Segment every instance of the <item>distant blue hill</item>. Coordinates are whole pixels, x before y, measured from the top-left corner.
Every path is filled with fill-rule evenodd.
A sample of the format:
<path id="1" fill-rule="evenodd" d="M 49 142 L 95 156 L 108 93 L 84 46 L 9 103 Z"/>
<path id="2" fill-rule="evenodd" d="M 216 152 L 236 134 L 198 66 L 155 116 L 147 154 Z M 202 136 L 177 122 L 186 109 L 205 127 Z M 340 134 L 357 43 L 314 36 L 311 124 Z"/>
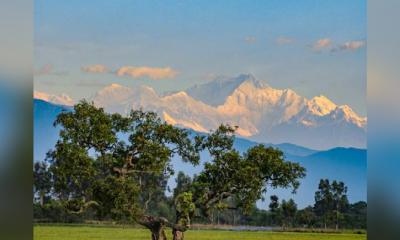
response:
<path id="1" fill-rule="evenodd" d="M 364 149 L 338 147 L 333 149 L 317 152 L 307 156 L 292 156 L 287 159 L 298 162 L 307 169 L 307 177 L 303 180 L 302 185 L 298 191 L 298 195 L 304 195 L 304 201 L 309 202 L 314 202 L 314 194 L 319 182 L 320 178 L 327 178 L 331 180 L 339 180 L 344 182 L 348 186 L 349 198 L 350 202 L 362 200 L 366 201 L 367 197 L 367 151 Z"/>
<path id="2" fill-rule="evenodd" d="M 267 200 L 271 194 L 276 194 L 281 198 L 292 198 L 298 203 L 299 207 L 303 207 L 314 202 L 314 194 L 321 178 L 327 178 L 331 180 L 339 180 L 345 182 L 348 187 L 349 198 L 350 202 L 353 202 L 362 200 L 366 201 L 367 183 L 367 153 L 366 149 L 346 148 L 339 147 L 324 151 L 319 151 L 288 143 L 280 144 L 264 144 L 267 146 L 277 147 L 284 152 L 286 159 L 291 161 L 298 162 L 307 169 L 307 175 L 296 194 L 293 196 L 289 190 L 270 190 L 266 196 Z M 34 99 L 34 161 L 39 161 L 44 160 L 46 154 L 55 144 L 58 138 L 58 130 L 53 125 L 57 115 L 63 111 L 70 111 L 72 108 L 63 106 L 52 104 L 45 101 Z M 172 162 L 177 172 L 181 170 L 190 175 L 196 174 L 201 171 L 202 166 L 193 167 L 192 165 L 183 163 L 180 159 L 175 157 Z M 237 137 L 234 146 L 238 151 L 242 152 L 260 143 Z M 265 209 L 268 205 L 268 201 L 264 202 L 259 201 L 257 205 Z M 201 155 L 206 162 L 209 158 L 208 153 L 204 152 Z M 172 189 L 175 185 L 175 180 L 170 178 L 169 185 Z"/>
<path id="3" fill-rule="evenodd" d="M 68 107 L 52 104 L 42 100 L 34 99 L 34 161 L 44 160 L 47 152 L 52 148 L 53 148 L 58 138 L 59 129 L 54 128 L 53 124 L 56 119 L 57 115 L 63 111 L 70 111 L 72 108 Z"/>
<path id="4" fill-rule="evenodd" d="M 269 146 L 276 148 L 278 148 L 282 151 L 284 152 L 286 157 L 297 156 L 295 157 L 304 156 L 308 156 L 312 154 L 317 153 L 318 151 L 297 145 L 289 143 L 274 144 L 268 143 L 264 143 L 264 145 Z M 238 151 L 243 152 L 245 151 L 250 147 L 260 144 L 260 143 L 238 137 L 237 139 L 236 137 L 235 146 Z"/>

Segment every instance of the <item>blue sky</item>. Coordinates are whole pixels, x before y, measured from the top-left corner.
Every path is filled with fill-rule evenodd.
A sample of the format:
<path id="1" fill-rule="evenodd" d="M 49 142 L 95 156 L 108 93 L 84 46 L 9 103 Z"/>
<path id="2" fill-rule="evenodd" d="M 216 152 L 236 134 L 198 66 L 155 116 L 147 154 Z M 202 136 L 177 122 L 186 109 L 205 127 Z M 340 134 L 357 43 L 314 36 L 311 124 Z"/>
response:
<path id="1" fill-rule="evenodd" d="M 218 75 L 233 76 L 243 73 L 251 73 L 259 79 L 265 80 L 272 86 L 278 88 L 292 88 L 300 94 L 309 97 L 322 94 L 339 104 L 348 104 L 361 115 L 366 115 L 366 0 L 322 0 L 216 1 L 141 1 L 125 0 L 83 1 L 79 0 L 59 1 L 36 0 L 35 5 L 35 89 L 54 94 L 66 93 L 76 99 L 89 96 L 106 85 L 116 83 L 131 86 L 142 84 L 150 85 L 160 92 L 185 89 L 195 84 L 203 83 Z M 124 66 L 135 67 L 146 67 L 146 73 L 135 76 L 117 76 L 113 72 Z M 111 72 L 105 73 L 87 73 L 80 68 L 100 64 L 106 66 Z M 174 74 L 164 77 L 156 78 L 148 72 L 169 68 Z"/>

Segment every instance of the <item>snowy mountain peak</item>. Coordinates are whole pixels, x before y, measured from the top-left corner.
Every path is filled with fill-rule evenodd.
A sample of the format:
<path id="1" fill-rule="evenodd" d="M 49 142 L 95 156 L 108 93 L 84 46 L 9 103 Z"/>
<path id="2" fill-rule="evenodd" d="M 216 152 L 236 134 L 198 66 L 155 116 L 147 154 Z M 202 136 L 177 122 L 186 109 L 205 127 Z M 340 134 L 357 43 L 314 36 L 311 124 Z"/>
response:
<path id="1" fill-rule="evenodd" d="M 234 82 L 241 83 L 247 80 L 256 81 L 256 78 L 251 74 L 239 74 L 238 76 L 234 77 L 219 76 L 217 77 L 212 81 L 209 83 L 214 82 L 216 82 L 221 84 L 230 82 Z M 199 86 L 198 84 L 197 86 Z"/>
<path id="2" fill-rule="evenodd" d="M 70 106 L 74 105 L 74 101 L 72 98 L 65 94 L 58 95 L 50 94 L 38 91 L 34 91 L 34 98 L 36 99 L 40 99 L 45 101 L 60 105 Z"/>
<path id="3" fill-rule="evenodd" d="M 172 96 L 178 97 L 181 98 L 185 98 L 189 97 L 187 93 L 183 91 L 178 91 L 180 92 L 177 92 L 171 95 Z"/>
<path id="4" fill-rule="evenodd" d="M 186 90 L 189 95 L 195 99 L 203 102 L 209 105 L 214 106 L 218 106 L 224 104 L 228 96 L 230 96 L 242 83 L 251 84 L 256 87 L 265 87 L 267 84 L 257 80 L 253 75 L 249 74 L 241 74 L 235 77 L 226 77 L 222 76 L 218 77 L 211 81 L 206 83 L 194 86 Z"/>
<path id="5" fill-rule="evenodd" d="M 108 86 L 108 87 L 112 89 L 112 88 L 116 89 L 114 88 L 123 88 L 123 86 L 119 84 L 115 83 L 112 83 L 112 84 Z"/>
<path id="6" fill-rule="evenodd" d="M 100 92 L 113 91 L 117 91 L 131 89 L 129 88 L 116 83 L 113 83 L 109 85 L 104 87 L 104 88 L 100 90 Z"/>
<path id="7" fill-rule="evenodd" d="M 144 94 L 151 95 L 155 97 L 156 95 L 158 98 L 158 95 L 156 91 L 151 87 L 146 85 L 140 85 L 138 91 L 140 92 L 138 93 Z"/>
<path id="8" fill-rule="evenodd" d="M 115 98 L 121 99 L 128 95 L 132 93 L 132 89 L 115 83 L 113 83 L 103 88 L 96 93 L 94 98 L 105 97 L 109 97 L 111 101 L 112 100 Z"/>
<path id="9" fill-rule="evenodd" d="M 358 116 L 351 108 L 351 107 L 347 105 L 343 105 L 338 107 L 331 113 L 331 114 L 333 118 L 347 122 L 353 123 L 354 124 L 361 128 L 365 128 L 367 122 L 367 118 Z"/>
<path id="10" fill-rule="evenodd" d="M 153 94 L 157 95 L 157 94 L 154 89 L 150 87 L 145 85 L 141 85 L 135 88 L 131 88 L 114 83 L 112 84 L 107 86 L 97 92 L 94 98 L 99 98 L 99 97 L 103 98 L 108 97 L 116 97 L 119 99 L 121 99 L 129 97 L 133 94 Z"/>
<path id="11" fill-rule="evenodd" d="M 267 82 L 263 80 L 259 80 L 255 79 L 252 75 L 248 75 L 251 77 L 249 77 L 244 81 L 243 81 L 242 85 L 244 84 L 251 85 L 255 88 L 260 89 L 266 88 L 270 88 L 270 87 L 267 83 Z"/>
<path id="12" fill-rule="evenodd" d="M 322 95 L 318 96 L 316 96 L 309 101 L 307 105 L 310 112 L 314 114 L 319 116 L 323 116 L 328 114 L 334 110 L 336 109 L 337 105 L 332 102 L 331 100 L 326 97 Z"/>
<path id="13" fill-rule="evenodd" d="M 97 92 L 93 98 L 94 103 L 99 106 L 104 106 L 117 104 L 126 100 L 132 95 L 133 91 L 132 89 L 115 83 L 112 84 L 107 86 Z"/>
<path id="14" fill-rule="evenodd" d="M 266 82 L 258 80 L 252 79 L 247 79 L 240 84 L 237 89 L 240 89 L 245 91 L 249 91 L 263 89 L 270 88 L 268 84 Z"/>
<path id="15" fill-rule="evenodd" d="M 339 106 L 338 108 L 343 111 L 346 115 L 350 115 L 354 116 L 356 115 L 352 109 L 349 105 L 341 105 L 343 106 Z"/>

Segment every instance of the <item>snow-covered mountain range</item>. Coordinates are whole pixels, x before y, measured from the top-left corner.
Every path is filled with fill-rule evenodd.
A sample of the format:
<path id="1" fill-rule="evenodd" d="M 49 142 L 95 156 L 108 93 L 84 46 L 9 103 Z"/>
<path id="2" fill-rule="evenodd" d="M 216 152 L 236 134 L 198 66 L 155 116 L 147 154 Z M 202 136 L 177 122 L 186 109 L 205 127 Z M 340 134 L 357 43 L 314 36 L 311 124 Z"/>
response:
<path id="1" fill-rule="evenodd" d="M 215 80 L 201 85 L 197 85 L 184 91 L 160 95 L 151 87 L 145 86 L 130 88 L 116 84 L 112 84 L 97 92 L 91 100 L 98 106 L 104 107 L 106 111 L 127 114 L 132 109 L 142 108 L 146 110 L 156 111 L 169 123 L 202 132 L 206 132 L 217 127 L 220 123 L 228 123 L 239 127 L 237 133 L 241 136 L 261 142 L 281 143 L 288 142 L 316 149 L 327 149 L 338 146 L 366 148 L 366 138 L 367 118 L 358 116 L 348 105 L 338 106 L 326 97 L 322 96 L 317 96 L 311 99 L 299 95 L 291 89 L 276 89 L 271 87 L 263 81 L 255 79 L 252 75 L 243 74 L 233 78 L 219 78 Z M 69 105 L 73 102 L 68 96 L 57 97 L 53 95 L 35 94 L 36 98 L 59 104 L 62 99 Z"/>
<path id="2" fill-rule="evenodd" d="M 34 99 L 38 99 L 42 100 L 56 104 L 60 105 L 71 106 L 74 104 L 74 100 L 72 98 L 65 94 L 58 95 L 50 94 L 38 91 L 34 91 Z"/>

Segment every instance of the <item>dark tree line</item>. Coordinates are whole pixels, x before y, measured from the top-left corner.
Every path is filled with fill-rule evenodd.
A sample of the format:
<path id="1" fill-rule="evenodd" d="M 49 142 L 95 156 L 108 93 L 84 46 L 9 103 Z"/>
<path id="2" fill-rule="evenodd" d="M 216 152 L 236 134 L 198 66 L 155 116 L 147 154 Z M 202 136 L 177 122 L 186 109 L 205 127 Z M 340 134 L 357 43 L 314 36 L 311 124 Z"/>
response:
<path id="1" fill-rule="evenodd" d="M 187 130 L 175 127 L 163 121 L 153 112 L 133 111 L 126 117 L 116 114 L 110 114 L 88 102 L 82 100 L 72 111 L 59 114 L 54 124 L 60 127 L 59 139 L 53 149 L 48 152 L 45 163 L 37 163 L 34 170 L 35 180 L 34 190 L 41 203 L 36 208 L 36 213 L 71 221 L 90 218 L 101 220 L 109 219 L 126 222 L 135 222 L 149 229 L 152 239 L 166 239 L 165 228 L 171 228 L 175 240 L 184 239 L 184 233 L 196 219 L 209 222 L 213 220 L 215 212 L 235 210 L 245 214 L 250 214 L 255 204 L 269 188 L 291 188 L 295 191 L 299 186 L 299 179 L 305 176 L 305 169 L 299 165 L 285 160 L 280 150 L 260 145 L 251 148 L 242 155 L 233 147 L 235 128 L 228 125 L 223 125 L 206 135 L 192 137 Z M 165 196 L 166 182 L 175 173 L 171 161 L 172 157 L 177 155 L 184 161 L 195 166 L 201 164 L 200 151 L 207 151 L 211 157 L 204 165 L 202 171 L 192 179 L 182 176 L 180 185 L 169 198 Z"/>
<path id="2" fill-rule="evenodd" d="M 206 223 L 236 225 L 269 226 L 283 227 L 283 229 L 296 228 L 360 229 L 366 229 L 367 217 L 367 203 L 362 201 L 351 204 L 348 202 L 346 194 L 347 190 L 344 183 L 335 181 L 331 183 L 326 179 L 321 180 L 315 195 L 315 202 L 313 206 L 308 206 L 302 209 L 298 209 L 297 205 L 293 199 L 279 201 L 281 200 L 275 195 L 270 196 L 269 210 L 258 209 L 254 204 L 249 214 L 244 214 L 241 210 L 233 209 L 215 210 L 212 214 L 212 218 L 208 222 L 200 218 L 196 219 L 196 223 Z M 180 171 L 177 178 L 177 189 L 184 188 L 185 183 L 191 183 L 191 178 Z M 321 190 L 326 193 L 321 195 Z"/>
<path id="3" fill-rule="evenodd" d="M 347 198 L 347 188 L 343 182 L 332 181 L 332 183 L 327 179 L 321 179 L 319 184 L 318 189 L 315 193 L 315 201 L 314 206 L 309 206 L 299 211 L 295 202 L 291 199 L 287 201 L 283 200 L 280 204 L 278 197 L 274 195 L 270 197 L 269 213 L 271 217 L 271 224 L 282 226 L 283 228 L 292 227 L 319 228 L 335 228 L 337 231 L 339 228 L 356 229 L 366 229 L 367 215 L 367 203 L 362 201 L 350 204 Z"/>

